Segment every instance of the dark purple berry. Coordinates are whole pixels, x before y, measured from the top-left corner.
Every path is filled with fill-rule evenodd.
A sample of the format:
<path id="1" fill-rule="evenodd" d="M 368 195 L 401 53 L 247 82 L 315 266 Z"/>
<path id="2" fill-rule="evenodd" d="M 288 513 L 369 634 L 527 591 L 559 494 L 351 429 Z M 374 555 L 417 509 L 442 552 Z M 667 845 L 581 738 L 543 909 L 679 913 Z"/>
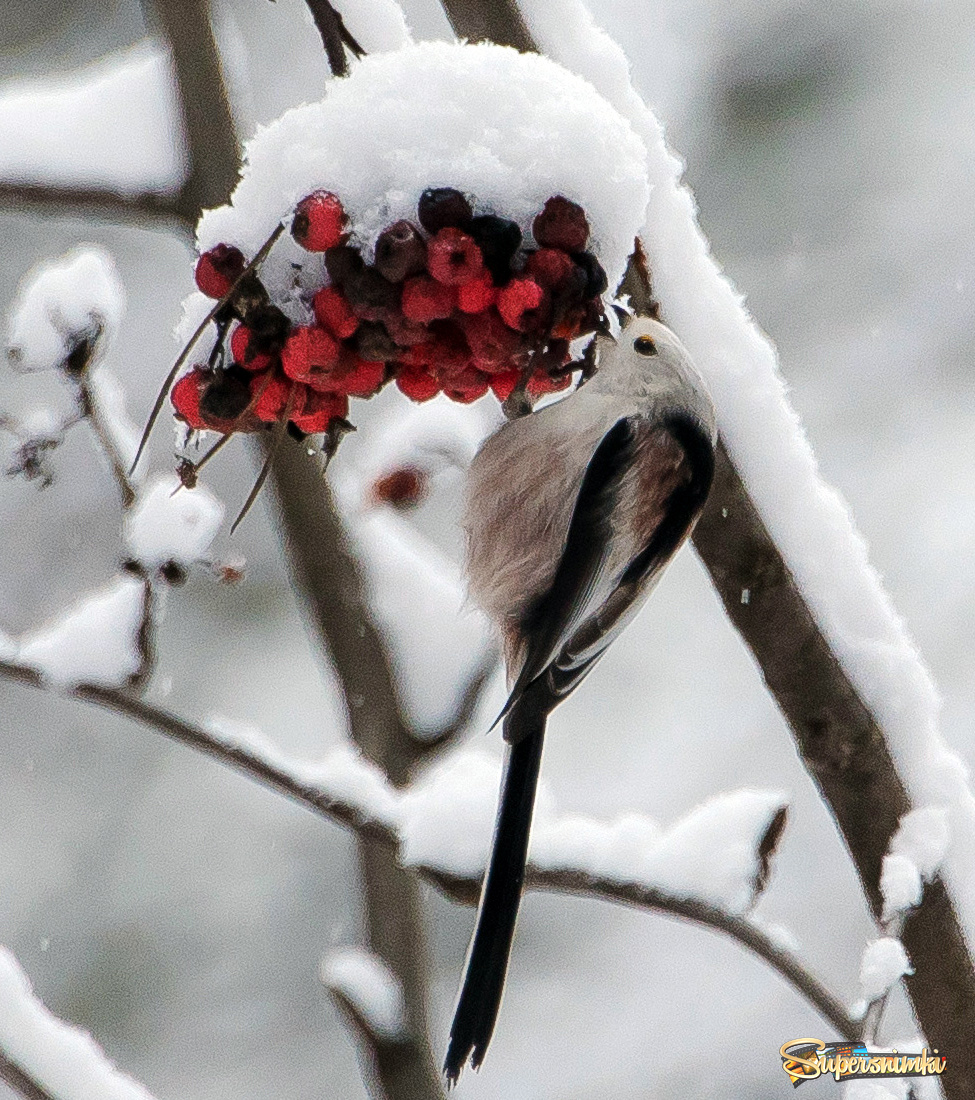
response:
<path id="1" fill-rule="evenodd" d="M 466 230 L 472 218 L 472 208 L 466 197 L 459 191 L 453 188 L 433 188 L 426 190 L 421 194 L 418 205 L 418 218 L 422 226 L 428 233 L 435 234 L 443 228 L 458 228 Z"/>
<path id="2" fill-rule="evenodd" d="M 425 242 L 417 229 L 409 221 L 401 220 L 388 227 L 378 238 L 375 250 L 375 267 L 386 279 L 394 283 L 402 282 L 408 277 L 419 273 L 425 270 L 427 249 Z"/>
<path id="3" fill-rule="evenodd" d="M 584 271 L 586 278 L 586 284 L 584 294 L 584 298 L 591 298 L 600 296 L 607 290 L 608 286 L 607 276 L 602 266 L 593 254 L 588 252 L 579 252 L 572 255 L 572 259 Z"/>
<path id="4" fill-rule="evenodd" d="M 522 243 L 522 232 L 516 222 L 493 215 L 483 215 L 473 218 L 467 231 L 479 247 L 483 257 L 484 266 L 489 270 L 496 285 L 503 285 L 510 279 L 512 260 Z"/>

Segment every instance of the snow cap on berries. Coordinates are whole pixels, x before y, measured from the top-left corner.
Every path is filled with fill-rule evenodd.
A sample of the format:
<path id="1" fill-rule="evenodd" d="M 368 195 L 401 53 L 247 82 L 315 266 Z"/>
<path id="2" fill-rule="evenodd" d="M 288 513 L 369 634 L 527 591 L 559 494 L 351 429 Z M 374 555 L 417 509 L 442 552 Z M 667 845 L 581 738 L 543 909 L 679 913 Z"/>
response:
<path id="1" fill-rule="evenodd" d="M 292 109 L 249 141 L 242 176 L 229 205 L 205 212 L 197 229 L 201 250 L 224 242 L 252 257 L 280 220 L 291 226 L 298 203 L 323 189 L 337 197 L 349 221 L 341 226 L 371 259 L 379 234 L 398 221 L 417 222 L 417 204 L 424 193 L 451 190 L 477 206 L 472 224 L 464 227 L 462 207 L 433 227 L 461 229 L 477 240 L 477 217 L 497 217 L 514 222 L 526 238 L 547 201 L 558 196 L 583 209 L 589 230 L 587 247 L 597 255 L 614 287 L 621 280 L 634 238 L 643 226 L 649 193 L 645 147 L 624 118 L 589 83 L 549 59 L 489 44 L 426 42 L 363 58 L 348 77 L 332 83 L 324 101 Z M 313 264 L 319 262 L 286 235 L 264 265 L 264 282 L 273 293 L 294 284 L 292 263 Z"/>

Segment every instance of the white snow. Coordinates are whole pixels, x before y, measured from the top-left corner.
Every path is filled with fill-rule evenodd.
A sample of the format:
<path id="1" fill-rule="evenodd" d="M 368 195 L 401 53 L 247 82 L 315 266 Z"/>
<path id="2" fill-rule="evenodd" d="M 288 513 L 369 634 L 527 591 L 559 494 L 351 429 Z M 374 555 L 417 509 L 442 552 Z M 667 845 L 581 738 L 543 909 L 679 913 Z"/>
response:
<path id="1" fill-rule="evenodd" d="M 356 809 L 361 822 L 374 821 L 395 831 L 399 820 L 399 794 L 387 782 L 382 772 L 351 746 L 337 746 L 318 761 L 296 760 L 283 751 L 254 726 L 221 716 L 212 716 L 203 727 L 223 744 L 247 751 L 294 778 L 298 784 L 321 793 L 330 800 Z"/>
<path id="2" fill-rule="evenodd" d="M 859 978 L 863 996 L 869 1002 L 881 997 L 900 978 L 913 972 L 906 950 L 900 940 L 892 937 L 885 937 L 869 942 L 862 955 Z"/>
<path id="3" fill-rule="evenodd" d="M 346 27 L 366 53 L 370 55 L 384 51 L 396 50 L 411 43 L 411 37 L 403 11 L 395 0 L 342 0 L 341 13 Z M 305 8 L 305 20 L 313 23 L 310 12 Z"/>
<path id="4" fill-rule="evenodd" d="M 180 135 L 181 128 L 168 55 L 155 42 L 146 41 L 70 74 L 5 82 L 0 92 L 0 175 L 6 182 L 51 184 L 84 188 L 108 188 L 129 196 L 144 192 L 159 193 L 175 189 L 184 177 L 186 168 Z"/>
<path id="5" fill-rule="evenodd" d="M 66 689 L 81 684 L 121 687 L 140 670 L 141 658 L 138 645 L 138 634 L 143 616 L 144 583 L 136 577 L 120 575 L 100 591 L 86 596 L 60 617 L 24 636 L 19 645 L 19 662 L 38 671 L 53 686 Z"/>
<path id="6" fill-rule="evenodd" d="M 580 0 L 527 0 L 521 7 L 529 28 L 544 51 L 589 81 L 626 116 L 646 144 L 651 191 L 646 223 L 641 232 L 663 316 L 683 340 L 709 384 L 716 403 L 720 432 L 771 534 L 847 674 L 882 727 L 915 808 L 946 808 L 951 838 L 943 868 L 957 910 L 971 942 L 975 940 L 975 800 L 964 763 L 945 745 L 939 730 L 940 702 L 934 683 L 882 585 L 844 502 L 823 480 L 806 436 L 787 398 L 774 349 L 746 310 L 742 298 L 723 276 L 698 225 L 693 195 L 681 182 L 682 164 L 667 148 L 659 122 L 633 89 L 625 54 L 597 25 Z"/>
<path id="7" fill-rule="evenodd" d="M 904 855 L 897 853 L 887 853 L 883 859 L 880 886 L 881 892 L 884 902 L 882 918 L 886 923 L 899 913 L 919 904 L 923 890 L 922 878 L 914 861 Z"/>
<path id="8" fill-rule="evenodd" d="M 406 1036 L 406 1020 L 403 993 L 399 982 L 383 961 L 370 951 L 362 948 L 350 947 L 331 952 L 324 958 L 321 968 L 321 980 L 331 990 L 348 1000 L 373 1034 L 388 1042 L 402 1041 Z"/>
<path id="9" fill-rule="evenodd" d="M 11 311 L 8 354 L 20 370 L 46 370 L 58 368 L 80 337 L 93 335 L 100 328 L 104 343 L 110 341 L 120 326 L 125 307 L 125 293 L 109 252 L 97 246 L 87 245 L 72 250 L 57 260 L 40 264 L 22 279 Z"/>
<path id="10" fill-rule="evenodd" d="M 223 519 L 225 507 L 206 487 L 198 486 L 192 490 L 180 488 L 178 479 L 172 475 L 157 477 L 142 490 L 124 519 L 123 536 L 128 553 L 146 567 L 156 568 L 168 562 L 188 566 L 205 558 Z"/>
<path id="11" fill-rule="evenodd" d="M 939 807 L 926 807 L 910 811 L 901 817 L 897 831 L 890 843 L 890 851 L 910 859 L 916 866 L 920 875 L 926 880 L 932 878 L 940 867 L 951 839 L 946 809 Z"/>
<path id="12" fill-rule="evenodd" d="M 883 862 L 880 887 L 884 902 L 883 919 L 888 920 L 897 913 L 918 904 L 923 893 L 923 882 L 932 878 L 942 862 L 950 840 L 946 810 L 939 807 L 924 807 L 909 812 L 901 817 L 897 831 L 892 838 Z"/>
<path id="13" fill-rule="evenodd" d="M 14 639 L 4 631 L 0 630 L 0 660 L 13 661 L 16 659 L 18 652 L 18 646 Z"/>
<path id="14" fill-rule="evenodd" d="M 784 799 L 779 792 L 740 790 L 713 797 L 666 829 L 644 814 L 628 813 L 609 823 L 575 815 L 560 815 L 545 781 L 540 782 L 532 828 L 529 860 L 542 870 L 571 870 L 621 883 L 635 883 L 683 897 L 698 898 L 737 914 L 747 909 L 753 898 L 758 844 Z M 500 761 L 479 750 L 461 750 L 431 768 L 401 796 L 401 863 L 433 867 L 457 875 L 481 875 L 487 863 L 500 783 Z"/>
<path id="15" fill-rule="evenodd" d="M 197 230 L 201 250 L 226 241 L 252 256 L 280 219 L 285 218 L 303 196 L 321 187 L 337 193 L 349 213 L 358 243 L 368 251 L 383 228 L 401 218 L 415 219 L 418 196 L 428 186 L 454 186 L 476 197 L 479 210 L 514 218 L 526 229 L 547 198 L 560 193 L 582 204 L 592 226 L 592 242 L 613 284 L 621 277 L 635 235 L 646 220 L 647 184 L 644 147 L 628 123 L 588 84 L 549 59 L 487 44 L 471 45 L 429 42 L 363 58 L 346 79 L 332 81 L 323 101 L 295 108 L 259 132 L 246 146 L 243 174 L 228 206 L 204 213 Z M 323 279 L 321 260 L 302 251 L 286 234 L 261 271 L 274 298 L 287 299 L 294 282 L 293 261 L 316 283 Z"/>
<path id="16" fill-rule="evenodd" d="M 435 732 L 452 719 L 474 672 L 495 649 L 489 622 L 475 607 L 465 605 L 465 592 L 457 566 L 400 517 L 385 510 L 374 510 L 354 518 L 348 527 L 365 580 L 365 590 L 370 613 L 386 644 L 393 667 L 398 696 L 418 733 Z"/>
<path id="17" fill-rule="evenodd" d="M 60 1100 L 152 1100 L 150 1094 L 138 1083 L 114 1067 L 89 1034 L 56 1018 L 34 995 L 29 980 L 10 951 L 0 946 L 0 1051 L 46 1091 Z"/>

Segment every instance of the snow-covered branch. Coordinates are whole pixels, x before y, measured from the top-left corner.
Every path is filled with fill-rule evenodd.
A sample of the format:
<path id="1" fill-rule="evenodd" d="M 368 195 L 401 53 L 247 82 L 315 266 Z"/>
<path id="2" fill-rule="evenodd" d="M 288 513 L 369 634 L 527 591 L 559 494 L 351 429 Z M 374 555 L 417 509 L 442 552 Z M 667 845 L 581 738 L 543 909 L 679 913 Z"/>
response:
<path id="1" fill-rule="evenodd" d="M 12 954 L 0 947 L 0 1079 L 27 1100 L 152 1100 L 150 1094 L 139 1084 L 116 1068 L 87 1033 L 56 1018 L 34 995 L 27 977 Z"/>
<path id="2" fill-rule="evenodd" d="M 546 813 L 542 802 L 525 884 L 529 888 L 601 899 L 686 919 L 729 936 L 770 964 L 845 1037 L 857 1037 L 860 1023 L 775 935 L 747 915 L 755 892 L 761 843 L 782 805 L 776 796 L 755 792 L 739 792 L 708 803 L 665 832 L 641 815 L 627 815 L 610 824 Z M 423 878 L 457 903 L 476 905 L 486 853 L 464 838 L 476 837 L 486 846 L 497 786 L 497 773 L 478 756 L 469 756 L 401 793 L 388 783 L 380 770 L 351 749 L 338 749 L 316 764 L 294 763 L 252 732 L 218 726 L 206 729 L 119 689 L 80 684 L 72 695 L 129 717 L 244 774 L 385 849 L 401 869 Z M 14 661 L 0 658 L 0 676 L 39 688 L 45 685 L 39 673 Z M 456 814 L 473 814 L 483 820 L 474 828 L 458 828 Z"/>

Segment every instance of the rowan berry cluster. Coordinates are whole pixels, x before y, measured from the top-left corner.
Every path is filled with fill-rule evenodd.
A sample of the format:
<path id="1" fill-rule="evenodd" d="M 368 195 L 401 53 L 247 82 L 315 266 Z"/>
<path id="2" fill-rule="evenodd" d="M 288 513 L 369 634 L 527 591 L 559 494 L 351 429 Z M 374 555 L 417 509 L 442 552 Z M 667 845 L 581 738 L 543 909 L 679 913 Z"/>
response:
<path id="1" fill-rule="evenodd" d="M 208 428 L 225 434 L 287 421 L 293 433 L 319 433 L 347 415 L 349 397 L 371 397 L 391 380 L 412 401 L 425 401 L 440 393 L 466 404 L 492 391 L 502 401 L 521 383 L 532 398 L 568 387 L 571 375 L 569 342 L 602 326 L 606 276 L 596 257 L 586 250 L 590 229 L 583 208 L 560 195 L 550 198 L 532 222 L 532 241 L 525 241 L 518 223 L 493 214 L 477 214 L 467 196 L 452 188 L 436 188 L 421 194 L 415 222 L 397 220 L 378 236 L 371 264 L 352 241 L 347 216 L 337 195 L 318 190 L 298 203 L 291 225 L 292 236 L 306 250 L 322 254 L 328 280 L 309 300 L 311 323 L 295 324 L 273 303 L 239 249 L 221 243 L 200 256 L 195 275 L 198 288 L 212 298 L 230 297 L 216 318 L 219 340 L 207 363 L 195 366 L 174 385 L 171 398 L 178 418 L 194 429 Z"/>

